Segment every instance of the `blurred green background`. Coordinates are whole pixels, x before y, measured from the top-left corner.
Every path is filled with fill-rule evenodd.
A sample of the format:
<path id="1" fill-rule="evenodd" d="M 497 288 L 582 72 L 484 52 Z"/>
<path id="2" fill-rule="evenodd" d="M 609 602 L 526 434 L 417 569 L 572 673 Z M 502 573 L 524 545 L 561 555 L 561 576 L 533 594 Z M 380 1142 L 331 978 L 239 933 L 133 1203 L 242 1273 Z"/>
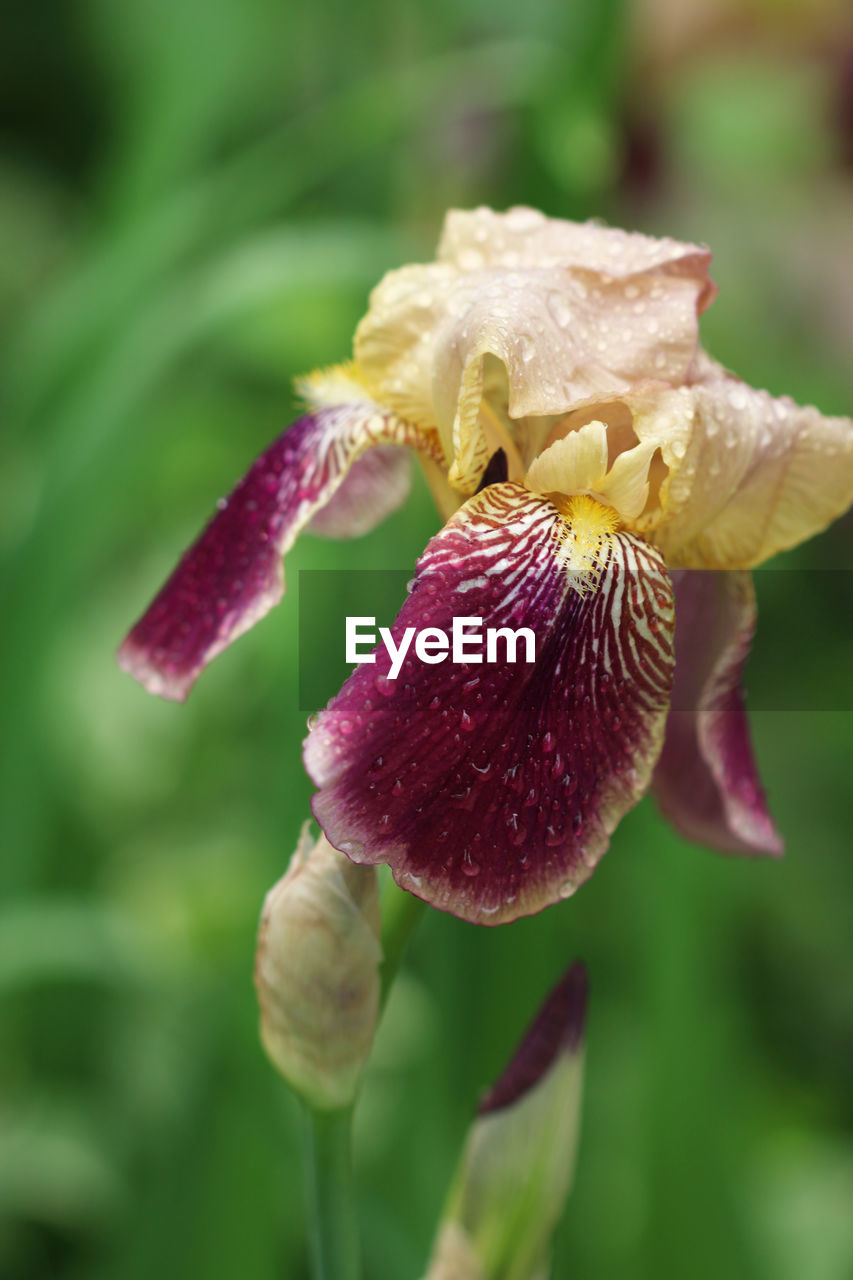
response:
<path id="1" fill-rule="evenodd" d="M 15 0 L 4 8 L 0 46 L 0 337 L 2 348 L 2 851 L 0 888 L 0 1276 L 23 1280 L 224 1280 L 307 1276 L 297 1114 L 259 1049 L 251 974 L 259 903 L 293 851 L 311 792 L 300 765 L 296 594 L 209 670 L 184 708 L 152 700 L 114 665 L 114 647 L 221 495 L 292 415 L 291 376 L 346 356 L 369 289 L 390 266 L 430 258 L 447 205 L 532 203 L 554 216 L 588 217 L 711 243 L 721 295 L 702 325 L 711 352 L 750 381 L 839 413 L 853 410 L 853 31 L 843 3 L 573 0 L 283 3 L 278 0 Z M 727 860 L 677 841 L 648 800 L 623 823 L 601 868 L 575 899 L 495 932 L 427 913 L 388 1011 L 358 1116 L 359 1206 L 369 1280 L 417 1280 L 469 1115 L 548 987 L 576 955 L 586 959 L 593 980 L 584 1119 L 577 1184 L 556 1244 L 554 1277 L 839 1280 L 853 1276 L 853 902 L 850 635 L 838 600 L 845 576 L 773 573 L 759 574 L 759 596 L 774 624 L 761 649 L 838 691 L 838 711 L 764 710 L 754 718 L 758 757 L 789 852 L 781 864 Z M 340 546 L 305 538 L 287 562 L 292 587 L 300 568 L 409 568 L 438 522 L 422 484 L 408 506 L 367 539 Z M 849 518 L 783 562 L 801 568 L 849 568 L 853 530 Z"/>

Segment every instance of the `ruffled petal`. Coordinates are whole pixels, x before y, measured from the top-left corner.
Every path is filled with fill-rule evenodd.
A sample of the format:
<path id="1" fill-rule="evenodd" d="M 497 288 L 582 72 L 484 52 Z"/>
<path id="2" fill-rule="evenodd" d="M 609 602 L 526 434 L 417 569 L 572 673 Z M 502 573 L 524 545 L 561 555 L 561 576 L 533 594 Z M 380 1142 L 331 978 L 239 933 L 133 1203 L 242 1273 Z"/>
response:
<path id="1" fill-rule="evenodd" d="M 748 572 L 677 571 L 673 576 L 676 604 L 676 673 L 663 750 L 655 770 L 653 787 L 662 811 L 685 837 L 727 853 L 780 855 L 784 846 L 767 808 L 751 746 L 741 681 L 756 623 L 755 598 Z"/>
<path id="2" fill-rule="evenodd" d="M 651 379 L 677 385 L 685 380 L 697 349 L 697 314 L 714 296 L 707 272 L 710 255 L 704 250 L 603 228 L 551 221 L 528 209 L 498 215 L 482 209 L 472 214 L 450 215 L 437 264 L 406 267 L 389 273 L 373 292 L 369 311 L 358 327 L 355 343 L 356 358 L 374 394 L 406 417 L 439 430 L 449 465 L 450 480 L 467 493 L 476 489 L 478 467 L 495 446 L 479 413 L 490 382 L 504 385 L 499 397 L 510 420 L 559 416 L 584 403 L 614 398 Z"/>
<path id="3" fill-rule="evenodd" d="M 440 457 L 437 441 L 378 405 L 365 400 L 318 409 L 295 422 L 257 460 L 229 496 L 218 503 L 218 511 L 120 647 L 119 663 L 151 692 L 173 700 L 184 700 L 202 668 L 277 604 L 284 591 L 283 556 L 301 530 L 339 490 L 351 466 L 373 445 L 409 445 Z M 344 490 L 323 531 L 362 533 L 393 509 L 404 495 L 399 460 L 383 449 L 378 459 L 355 472 L 352 487 Z"/>
<path id="4" fill-rule="evenodd" d="M 661 508 L 644 525 L 672 566 L 722 569 L 749 568 L 821 531 L 853 504 L 853 421 L 846 417 L 826 417 L 813 407 L 800 407 L 787 397 L 776 398 L 733 377 L 705 356 L 697 366 L 696 380 L 685 388 L 650 395 L 636 405 L 634 424 L 638 438 L 659 439 L 670 474 Z"/>
<path id="5" fill-rule="evenodd" d="M 389 862 L 399 883 L 434 905 L 471 921 L 495 924 L 534 912 L 572 892 L 590 875 L 620 818 L 645 791 L 661 744 L 671 682 L 673 611 L 670 581 L 658 552 L 627 533 L 616 532 L 614 516 L 588 498 L 573 498 L 563 517 L 547 500 L 512 482 L 491 485 L 466 503 L 427 547 L 409 595 L 390 633 L 396 649 L 409 629 L 436 628 L 451 635 L 454 617 L 480 618 L 484 628 L 528 628 L 535 638 L 535 663 L 527 663 L 525 638 L 520 635 L 515 663 L 505 661 L 504 639 L 498 640 L 497 661 L 425 662 L 410 649 L 395 680 L 386 646 L 374 650 L 374 663 L 360 665 L 315 723 L 305 745 L 305 766 L 320 790 L 314 799 L 314 813 L 332 843 L 360 863 Z"/>
<path id="6" fill-rule="evenodd" d="M 465 272 L 486 266 L 517 267 L 573 267 L 621 279 L 648 272 L 691 278 L 700 284 L 697 303 L 700 314 L 712 303 L 718 289 L 708 275 L 712 255 L 706 247 L 677 241 L 667 237 L 657 238 L 592 222 L 581 223 L 549 218 L 531 207 L 517 207 L 501 213 L 482 207 L 472 210 L 452 210 L 447 214 L 437 254 L 438 261 L 450 263 Z"/>

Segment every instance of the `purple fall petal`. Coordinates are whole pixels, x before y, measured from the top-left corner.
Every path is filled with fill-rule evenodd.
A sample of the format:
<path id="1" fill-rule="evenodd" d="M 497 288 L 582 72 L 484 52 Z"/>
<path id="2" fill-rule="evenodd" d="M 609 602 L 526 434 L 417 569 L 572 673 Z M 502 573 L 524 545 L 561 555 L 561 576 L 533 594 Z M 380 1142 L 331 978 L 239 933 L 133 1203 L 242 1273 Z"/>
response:
<path id="1" fill-rule="evenodd" d="M 653 787 L 662 812 L 683 836 L 726 853 L 780 855 L 784 846 L 767 808 L 752 750 L 741 682 L 756 623 L 754 592 L 749 572 L 686 570 L 673 573 L 676 603 L 676 672 L 664 746 L 655 771 Z"/>
<path id="2" fill-rule="evenodd" d="M 124 642 L 119 652 L 119 663 L 152 693 L 183 701 L 203 667 L 267 613 L 285 591 L 282 558 L 301 530 L 330 501 L 338 501 L 322 532 L 362 533 L 390 512 L 405 497 L 405 461 L 399 450 L 383 449 L 375 465 L 359 457 L 373 445 L 411 445 L 428 451 L 434 447 L 416 428 L 370 403 L 358 402 L 322 408 L 299 419 L 261 455 L 218 510 Z M 350 490 L 344 480 L 354 463 L 353 486 Z"/>
<path id="3" fill-rule="evenodd" d="M 522 639 L 517 662 L 425 664 L 410 651 L 395 681 L 386 647 L 378 646 L 373 664 L 359 666 L 317 721 L 305 745 L 305 765 L 318 788 L 313 812 L 331 842 L 358 862 L 389 862 L 399 883 L 434 905 L 471 921 L 495 924 L 530 914 L 569 894 L 590 875 L 619 820 L 646 790 L 662 738 L 672 673 L 672 598 L 669 578 L 655 549 L 628 534 L 612 534 L 597 585 L 578 591 L 559 549 L 570 528 L 550 502 L 511 482 L 491 486 L 469 501 L 427 546 L 412 590 L 391 630 L 397 645 L 407 628 L 452 630 L 453 617 L 480 617 L 484 628 L 529 628 L 536 636 L 536 663 L 527 664 Z"/>

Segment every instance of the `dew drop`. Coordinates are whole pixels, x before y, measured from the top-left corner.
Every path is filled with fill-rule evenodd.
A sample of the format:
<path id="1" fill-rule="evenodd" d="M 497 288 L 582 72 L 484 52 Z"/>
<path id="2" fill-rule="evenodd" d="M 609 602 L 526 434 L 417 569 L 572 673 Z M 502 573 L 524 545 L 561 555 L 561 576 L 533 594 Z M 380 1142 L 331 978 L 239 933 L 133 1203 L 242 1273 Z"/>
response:
<path id="1" fill-rule="evenodd" d="M 557 292 L 548 295 L 547 303 L 549 311 L 559 327 L 565 329 L 571 324 L 572 318 L 572 311 L 563 295 Z"/>
<path id="2" fill-rule="evenodd" d="M 469 877 L 474 877 L 478 875 L 480 870 L 479 864 L 472 858 L 470 850 L 467 848 L 463 851 L 461 863 L 461 869 L 464 874 Z"/>

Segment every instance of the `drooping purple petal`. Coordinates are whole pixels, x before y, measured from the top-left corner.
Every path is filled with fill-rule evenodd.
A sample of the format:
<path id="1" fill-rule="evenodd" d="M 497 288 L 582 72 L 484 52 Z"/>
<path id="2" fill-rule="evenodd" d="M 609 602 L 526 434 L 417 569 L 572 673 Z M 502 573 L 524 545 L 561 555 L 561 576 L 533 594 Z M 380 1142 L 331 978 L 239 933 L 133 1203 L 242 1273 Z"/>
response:
<path id="1" fill-rule="evenodd" d="M 407 628 L 436 628 L 451 634 L 454 616 L 482 618 L 483 628 L 529 628 L 535 635 L 535 663 L 527 664 L 523 637 L 513 664 L 499 641 L 499 661 L 426 664 L 410 649 L 396 680 L 386 646 L 377 646 L 374 663 L 360 665 L 319 718 L 305 743 L 306 768 L 319 789 L 313 811 L 331 842 L 359 863 L 389 862 L 399 884 L 438 907 L 475 922 L 495 924 L 534 912 L 575 890 L 591 873 L 620 817 L 643 795 L 660 747 L 672 675 L 672 596 L 669 578 L 657 551 L 630 535 L 607 531 L 596 544 L 595 529 L 579 518 L 562 517 L 550 502 L 513 482 L 490 486 L 468 501 L 426 548 L 411 592 L 390 632 L 397 647 Z"/>
<path id="2" fill-rule="evenodd" d="M 509 1107 L 538 1083 L 561 1052 L 574 1053 L 579 1051 L 584 1034 L 588 989 L 588 980 L 585 966 L 580 962 L 575 962 L 551 992 L 526 1032 L 522 1041 L 504 1072 L 481 1101 L 477 1114 L 483 1115 Z"/>
<path id="3" fill-rule="evenodd" d="M 663 813 L 685 837 L 727 853 L 780 855 L 784 846 L 767 808 L 751 745 L 741 681 L 756 623 L 755 599 L 749 572 L 689 570 L 673 573 L 676 603 L 676 672 L 664 746 L 654 774 L 654 791 Z"/>
<path id="4" fill-rule="evenodd" d="M 434 453 L 436 445 L 410 424 L 366 401 L 321 408 L 299 419 L 270 445 L 229 495 L 218 503 L 218 511 L 124 641 L 119 652 L 119 663 L 152 693 L 183 701 L 203 667 L 267 613 L 285 591 L 282 558 L 301 530 L 335 495 L 337 503 L 320 531 L 361 534 L 390 512 L 405 495 L 405 475 L 401 472 L 398 450 L 383 449 L 376 463 L 365 466 L 357 460 L 373 445 L 409 445 Z M 354 463 L 352 488 L 344 481 Z"/>

